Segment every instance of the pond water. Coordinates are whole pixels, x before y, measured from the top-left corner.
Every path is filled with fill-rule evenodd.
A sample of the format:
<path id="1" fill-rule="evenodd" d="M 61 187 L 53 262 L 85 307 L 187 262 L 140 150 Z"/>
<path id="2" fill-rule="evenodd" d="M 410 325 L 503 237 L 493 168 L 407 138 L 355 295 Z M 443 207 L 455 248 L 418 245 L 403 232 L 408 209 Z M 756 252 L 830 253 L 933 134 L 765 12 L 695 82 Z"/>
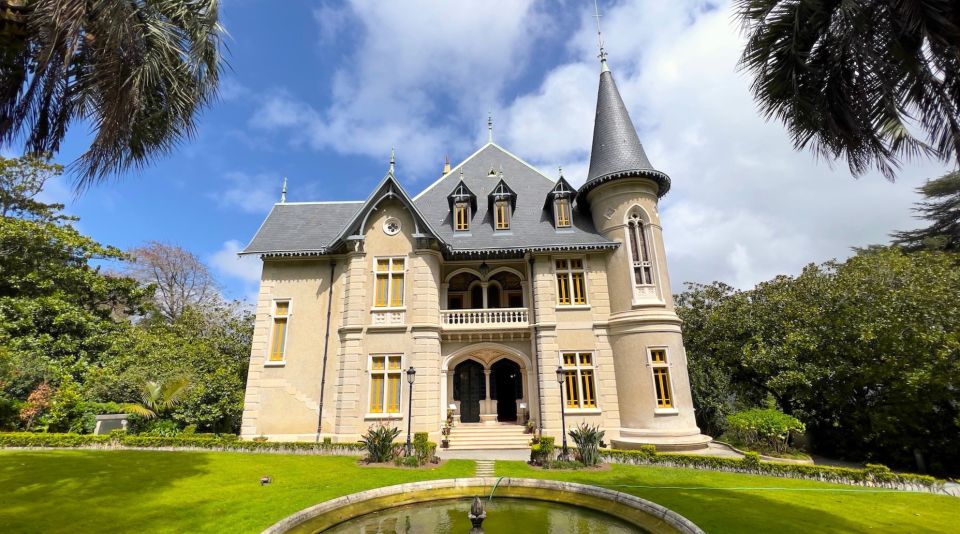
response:
<path id="1" fill-rule="evenodd" d="M 580 507 L 530 499 L 495 498 L 489 502 L 484 499 L 487 516 L 482 526 L 486 534 L 540 533 L 559 534 L 631 534 L 647 532 L 614 516 Z M 384 509 L 355 518 L 325 530 L 323 534 L 468 534 L 472 527 L 467 515 L 473 498 L 433 501 Z"/>

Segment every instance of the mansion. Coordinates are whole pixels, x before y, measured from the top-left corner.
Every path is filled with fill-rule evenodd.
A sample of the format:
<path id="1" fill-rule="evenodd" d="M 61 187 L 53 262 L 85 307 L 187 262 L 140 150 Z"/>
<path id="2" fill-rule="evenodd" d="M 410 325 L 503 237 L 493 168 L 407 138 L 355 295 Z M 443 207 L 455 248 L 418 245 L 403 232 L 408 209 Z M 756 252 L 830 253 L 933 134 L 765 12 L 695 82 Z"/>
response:
<path id="1" fill-rule="evenodd" d="M 553 180 L 491 140 L 456 166 L 444 165 L 442 177 L 412 197 L 396 178 L 394 163 L 365 201 L 341 202 L 278 202 L 242 254 L 260 256 L 263 266 L 241 435 L 247 439 L 356 441 L 372 425 L 385 424 L 407 429 L 409 413 L 413 432 L 427 432 L 439 443 L 441 429 L 451 415 L 457 431 L 469 429 L 459 448 L 525 446 L 528 436 L 512 443 L 502 439 L 528 422 L 544 434 L 561 438 L 561 412 L 568 430 L 581 422 L 599 425 L 615 448 L 634 448 L 647 443 L 674 450 L 704 448 L 711 438 L 700 434 L 695 422 L 679 320 L 674 308 L 657 203 L 670 187 L 670 178 L 649 163 L 606 62 L 602 62 L 589 172 L 584 185 L 576 189 L 561 176 Z"/>

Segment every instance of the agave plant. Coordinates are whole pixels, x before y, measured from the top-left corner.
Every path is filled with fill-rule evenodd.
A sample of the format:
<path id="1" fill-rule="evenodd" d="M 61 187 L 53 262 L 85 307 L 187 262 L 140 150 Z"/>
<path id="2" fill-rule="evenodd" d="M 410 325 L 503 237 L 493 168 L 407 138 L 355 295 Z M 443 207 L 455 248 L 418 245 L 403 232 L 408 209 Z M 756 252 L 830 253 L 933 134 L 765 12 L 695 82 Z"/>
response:
<path id="1" fill-rule="evenodd" d="M 401 431 L 399 428 L 382 426 L 369 426 L 367 433 L 361 436 L 361 443 L 365 446 L 367 454 L 367 461 L 371 463 L 378 463 L 387 462 L 393 459 L 395 455 L 395 450 L 394 441 L 399 435 Z"/>
<path id="2" fill-rule="evenodd" d="M 140 403 L 128 403 L 123 406 L 125 411 L 147 419 L 152 419 L 166 413 L 178 404 L 189 387 L 189 380 L 183 377 L 179 377 L 162 382 L 148 381 L 142 386 Z"/>
<path id="3" fill-rule="evenodd" d="M 57 152 L 70 124 L 82 121 L 92 126 L 93 138 L 89 147 L 74 164 L 80 190 L 115 173 L 145 165 L 154 157 L 167 153 L 178 143 L 193 133 L 195 115 L 215 97 L 221 65 L 221 42 L 225 31 L 219 23 L 219 0 L 0 0 L 0 142 L 6 144 L 23 138 L 27 152 L 44 154 Z"/>
<path id="4" fill-rule="evenodd" d="M 578 427 L 568 432 L 577 447 L 577 457 L 580 462 L 586 466 L 592 466 L 597 465 L 600 461 L 600 449 L 605 432 L 600 430 L 598 426 L 581 423 Z"/>

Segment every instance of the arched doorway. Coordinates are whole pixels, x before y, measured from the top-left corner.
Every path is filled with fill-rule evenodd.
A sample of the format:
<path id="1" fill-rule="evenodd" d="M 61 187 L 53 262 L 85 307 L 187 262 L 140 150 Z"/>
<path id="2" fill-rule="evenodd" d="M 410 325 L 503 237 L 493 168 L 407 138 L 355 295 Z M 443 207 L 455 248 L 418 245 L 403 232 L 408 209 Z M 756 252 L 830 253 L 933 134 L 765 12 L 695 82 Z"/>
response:
<path id="1" fill-rule="evenodd" d="M 491 367 L 491 378 L 490 382 L 491 392 L 491 398 L 497 400 L 497 420 L 501 422 L 517 422 L 517 399 L 523 398 L 523 385 L 520 366 L 511 360 L 504 358 L 494 363 Z"/>
<path id="2" fill-rule="evenodd" d="M 460 419 L 462 423 L 473 423 L 480 422 L 480 400 L 486 398 L 485 378 L 483 365 L 474 360 L 469 359 L 460 363 L 454 368 L 453 397 L 455 401 L 460 401 Z"/>

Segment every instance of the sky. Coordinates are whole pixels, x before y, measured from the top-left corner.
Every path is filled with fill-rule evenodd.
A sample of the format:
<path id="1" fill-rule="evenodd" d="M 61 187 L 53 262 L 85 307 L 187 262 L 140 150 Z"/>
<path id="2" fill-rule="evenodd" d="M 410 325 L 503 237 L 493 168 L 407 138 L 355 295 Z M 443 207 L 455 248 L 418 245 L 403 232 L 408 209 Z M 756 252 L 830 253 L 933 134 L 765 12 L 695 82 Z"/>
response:
<path id="1" fill-rule="evenodd" d="M 67 176 L 50 186 L 44 198 L 65 202 L 84 234 L 125 249 L 152 240 L 178 244 L 209 263 L 228 297 L 252 299 L 259 285 L 260 259 L 235 255 L 252 237 L 279 194 L 283 177 L 288 177 L 288 201 L 363 200 L 386 172 L 391 148 L 396 147 L 398 179 L 412 196 L 438 178 L 446 155 L 455 165 L 486 142 L 488 113 L 493 117 L 494 141 L 553 177 L 561 165 L 565 177 L 576 187 L 586 178 L 599 74 L 595 12 L 592 0 L 514 0 L 313 2 L 302 0 L 223 0 L 222 21 L 229 33 L 226 70 L 218 102 L 199 116 L 197 137 L 143 171 L 122 176 L 75 198 Z M 782 124 L 761 119 L 748 89 L 750 79 L 736 69 L 743 39 L 728 2 L 700 0 L 600 1 L 601 20 L 609 64 L 652 164 L 672 177 L 673 188 L 659 203 L 669 266 L 675 292 L 686 282 L 722 281 L 743 289 L 779 274 L 795 274 L 808 263 L 848 257 L 852 247 L 887 242 L 890 231 L 918 226 L 911 212 L 917 186 L 950 170 L 926 159 L 907 163 L 894 184 L 873 173 L 854 180 L 844 162 L 829 162 L 794 150 Z M 85 149 L 90 133 L 76 126 L 56 159 L 67 164 Z"/>

